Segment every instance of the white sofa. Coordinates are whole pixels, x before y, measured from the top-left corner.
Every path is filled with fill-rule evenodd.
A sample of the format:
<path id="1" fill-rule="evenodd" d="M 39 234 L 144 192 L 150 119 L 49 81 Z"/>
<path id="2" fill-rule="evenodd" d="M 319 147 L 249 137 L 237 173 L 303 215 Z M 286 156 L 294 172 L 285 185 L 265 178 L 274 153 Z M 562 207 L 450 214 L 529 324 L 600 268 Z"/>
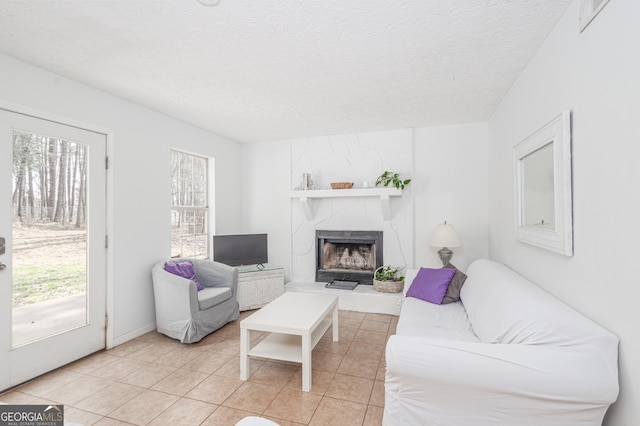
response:
<path id="1" fill-rule="evenodd" d="M 618 338 L 502 264 L 479 259 L 470 266 L 458 302 L 438 306 L 409 296 L 403 301 L 396 334 L 389 338 L 386 348 L 385 404 L 383 425 L 563 425 L 600 425 L 608 408 L 618 397 Z M 405 293 L 417 272 L 409 270 L 406 278 Z"/>

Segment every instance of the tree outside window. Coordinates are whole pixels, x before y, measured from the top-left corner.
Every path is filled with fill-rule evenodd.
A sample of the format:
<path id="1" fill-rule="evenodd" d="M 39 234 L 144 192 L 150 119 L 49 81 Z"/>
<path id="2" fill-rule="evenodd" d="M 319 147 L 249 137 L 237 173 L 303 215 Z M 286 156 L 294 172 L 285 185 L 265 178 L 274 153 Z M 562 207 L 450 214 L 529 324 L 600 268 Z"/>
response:
<path id="1" fill-rule="evenodd" d="M 209 227 L 208 222 L 209 211 L 208 194 L 208 158 L 171 150 L 171 205 L 171 257 L 206 258 L 208 254 Z"/>

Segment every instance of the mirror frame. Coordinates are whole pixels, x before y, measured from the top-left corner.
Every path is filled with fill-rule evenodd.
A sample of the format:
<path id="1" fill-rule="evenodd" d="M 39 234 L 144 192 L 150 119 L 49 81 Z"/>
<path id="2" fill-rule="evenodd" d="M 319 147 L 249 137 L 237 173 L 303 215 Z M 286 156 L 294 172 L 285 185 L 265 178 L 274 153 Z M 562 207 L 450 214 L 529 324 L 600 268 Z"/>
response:
<path id="1" fill-rule="evenodd" d="M 573 256 L 572 192 L 571 147 L 571 115 L 569 111 L 564 111 L 557 117 L 514 147 L 515 197 L 515 232 L 516 240 L 568 256 Z M 523 187 L 524 181 L 524 172 L 523 161 L 525 157 L 549 144 L 553 142 L 554 162 L 553 166 L 554 174 L 554 229 L 547 229 L 533 225 L 526 225 L 524 221 L 525 216 Z"/>

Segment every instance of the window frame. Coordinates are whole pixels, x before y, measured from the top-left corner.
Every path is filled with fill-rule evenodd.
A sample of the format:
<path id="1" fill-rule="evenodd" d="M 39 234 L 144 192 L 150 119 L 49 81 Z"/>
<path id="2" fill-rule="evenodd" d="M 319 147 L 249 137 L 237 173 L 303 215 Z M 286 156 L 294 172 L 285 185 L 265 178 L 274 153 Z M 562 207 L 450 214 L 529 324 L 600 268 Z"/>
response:
<path id="1" fill-rule="evenodd" d="M 210 258 L 211 250 L 210 240 L 213 230 L 212 210 L 211 207 L 213 196 L 213 183 L 212 179 L 213 159 L 209 157 L 199 154 L 178 149 L 172 148 L 170 151 L 170 164 L 173 164 L 173 157 L 174 153 L 179 155 L 192 157 L 199 160 L 203 160 L 205 169 L 202 174 L 204 181 L 198 183 L 203 184 L 203 189 L 199 195 L 204 197 L 204 206 L 193 205 L 197 197 L 192 192 L 190 198 L 192 201 L 191 205 L 173 204 L 176 200 L 176 194 L 181 190 L 175 186 L 176 180 L 181 178 L 174 175 L 173 167 L 170 171 L 170 225 L 171 229 L 170 242 L 170 257 L 198 258 Z M 201 211 L 203 232 L 196 232 L 196 223 L 192 232 L 184 233 L 184 227 L 177 226 L 179 233 L 178 237 L 181 249 L 179 254 L 173 252 L 174 231 L 176 227 L 174 217 L 182 212 L 196 212 Z M 205 248 L 203 253 L 197 253 L 197 237 L 204 237 L 204 242 Z M 192 241 L 192 249 L 185 255 L 183 242 L 191 236 Z M 191 180 L 194 181 L 192 172 Z"/>

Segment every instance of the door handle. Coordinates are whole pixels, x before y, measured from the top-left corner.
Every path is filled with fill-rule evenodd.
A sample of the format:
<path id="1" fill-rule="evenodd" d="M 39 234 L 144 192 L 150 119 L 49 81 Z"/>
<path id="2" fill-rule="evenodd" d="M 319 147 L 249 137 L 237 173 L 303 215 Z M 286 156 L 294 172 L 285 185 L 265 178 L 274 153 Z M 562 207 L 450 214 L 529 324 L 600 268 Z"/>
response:
<path id="1" fill-rule="evenodd" d="M 0 271 L 2 271 L 6 269 L 6 265 L 5 264 L 0 262 Z"/>

